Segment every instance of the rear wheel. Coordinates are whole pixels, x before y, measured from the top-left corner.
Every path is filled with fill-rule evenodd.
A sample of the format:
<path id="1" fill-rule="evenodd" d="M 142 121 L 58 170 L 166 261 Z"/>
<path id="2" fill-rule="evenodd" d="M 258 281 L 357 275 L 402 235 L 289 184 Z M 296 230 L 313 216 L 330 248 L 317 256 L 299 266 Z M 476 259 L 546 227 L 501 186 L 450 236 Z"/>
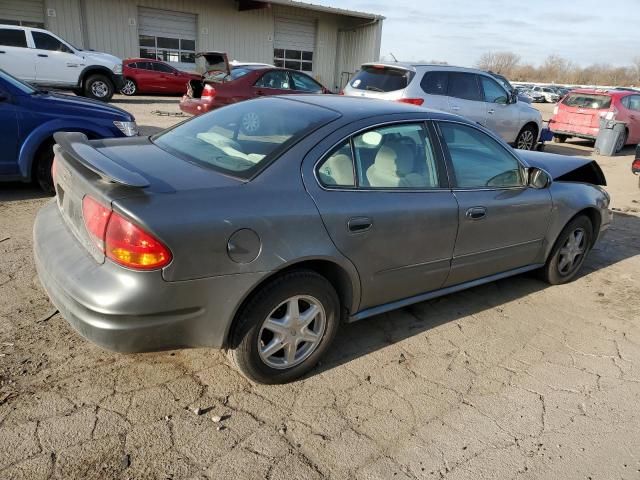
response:
<path id="1" fill-rule="evenodd" d="M 554 135 L 553 140 L 554 143 L 564 143 L 567 141 L 568 137 L 564 135 Z"/>
<path id="2" fill-rule="evenodd" d="M 108 77 L 102 74 L 93 74 L 86 79 L 84 87 L 84 94 L 86 97 L 102 101 L 109 101 L 112 97 L 114 93 L 114 85 Z"/>
<path id="3" fill-rule="evenodd" d="M 123 87 L 120 92 L 125 95 L 130 96 L 134 96 L 137 92 L 137 87 L 134 81 L 130 79 L 126 79 L 126 81 Z"/>
<path id="4" fill-rule="evenodd" d="M 339 325 L 340 303 L 336 292 L 326 278 L 312 271 L 301 270 L 288 273 L 268 283 L 253 295 L 240 313 L 231 337 L 230 358 L 241 372 L 250 379 L 257 382 L 271 384 L 289 382 L 303 375 L 314 367 L 333 341 Z"/>
<path id="5" fill-rule="evenodd" d="M 593 230 L 593 226 L 589 218 L 583 215 L 580 215 L 567 224 L 558 237 L 543 269 L 543 276 L 546 281 L 553 285 L 562 284 L 572 281 L 575 277 L 583 264 L 592 244 Z"/>
<path id="6" fill-rule="evenodd" d="M 524 150 L 534 150 L 537 139 L 537 128 L 530 124 L 524 126 L 517 136 L 515 144 L 516 144 L 516 148 Z"/>

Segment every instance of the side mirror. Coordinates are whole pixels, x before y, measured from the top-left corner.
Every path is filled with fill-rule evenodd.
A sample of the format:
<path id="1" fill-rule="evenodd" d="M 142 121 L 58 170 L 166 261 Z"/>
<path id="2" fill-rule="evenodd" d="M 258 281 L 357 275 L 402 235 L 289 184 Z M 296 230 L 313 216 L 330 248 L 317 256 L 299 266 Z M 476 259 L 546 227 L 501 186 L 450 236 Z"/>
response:
<path id="1" fill-rule="evenodd" d="M 518 94 L 517 90 L 514 90 L 510 92 L 510 96 L 509 101 L 508 103 L 513 104 L 517 103 L 518 99 Z"/>
<path id="2" fill-rule="evenodd" d="M 528 182 L 528 186 L 535 189 L 544 189 L 549 187 L 553 182 L 552 178 L 550 174 L 544 170 L 536 167 L 532 167 L 527 170 Z"/>

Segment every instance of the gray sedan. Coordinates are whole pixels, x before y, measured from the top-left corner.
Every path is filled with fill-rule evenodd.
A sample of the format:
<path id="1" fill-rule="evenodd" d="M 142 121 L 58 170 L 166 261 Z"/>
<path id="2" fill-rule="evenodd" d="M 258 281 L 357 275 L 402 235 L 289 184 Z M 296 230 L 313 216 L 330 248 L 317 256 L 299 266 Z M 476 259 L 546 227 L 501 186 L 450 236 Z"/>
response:
<path id="1" fill-rule="evenodd" d="M 514 150 L 489 131 L 457 116 L 392 102 L 334 96 L 291 96 L 259 99 L 229 106 L 190 120 L 152 137 L 90 141 L 80 133 L 57 134 L 53 172 L 57 197 L 39 212 L 34 229 L 35 260 L 42 284 L 64 317 L 85 337 L 106 348 L 127 352 L 194 346 L 225 348 L 243 374 L 258 382 L 275 383 L 293 380 L 311 369 L 331 345 L 341 322 L 351 322 L 509 276 L 537 269 L 550 284 L 566 283 L 576 276 L 590 249 L 610 224 L 609 199 L 601 169 L 589 159 Z"/>

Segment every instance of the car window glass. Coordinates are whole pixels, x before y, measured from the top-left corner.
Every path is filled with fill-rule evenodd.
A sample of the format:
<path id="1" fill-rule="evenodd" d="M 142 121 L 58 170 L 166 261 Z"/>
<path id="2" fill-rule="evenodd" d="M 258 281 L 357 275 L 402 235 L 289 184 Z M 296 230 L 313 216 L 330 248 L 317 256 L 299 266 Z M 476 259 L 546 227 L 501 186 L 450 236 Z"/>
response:
<path id="1" fill-rule="evenodd" d="M 407 87 L 415 75 L 415 72 L 403 69 L 377 65 L 373 65 L 369 66 L 365 65 L 353 78 L 350 83 L 350 87 L 360 90 L 366 90 L 376 92 L 388 92 L 401 90 Z"/>
<path id="2" fill-rule="evenodd" d="M 21 47 L 26 48 L 27 44 L 25 31 L 16 29 L 0 29 L 0 45 L 3 46 Z"/>
<path id="3" fill-rule="evenodd" d="M 153 63 L 153 67 L 155 71 L 158 71 L 164 73 L 173 73 L 174 69 L 162 63 Z"/>
<path id="4" fill-rule="evenodd" d="M 332 186 L 351 187 L 355 186 L 355 182 L 351 144 L 348 140 L 336 149 L 321 163 L 318 169 L 318 177 L 321 183 L 326 186 Z"/>
<path id="5" fill-rule="evenodd" d="M 288 72 L 283 70 L 274 70 L 266 73 L 256 82 L 255 86 L 260 87 L 266 88 L 286 90 L 290 89 L 289 78 Z"/>
<path id="6" fill-rule="evenodd" d="M 127 66 L 134 69 L 138 68 L 137 63 L 133 62 L 134 63 L 129 63 Z"/>
<path id="7" fill-rule="evenodd" d="M 487 134 L 479 130 L 466 125 L 444 122 L 440 122 L 440 129 L 450 155 L 457 184 L 461 188 L 504 188 L 522 186 L 524 177 L 522 169 L 517 159 L 496 141 Z"/>
<path id="8" fill-rule="evenodd" d="M 448 76 L 448 72 L 427 72 L 424 76 L 421 82 L 421 86 L 425 93 L 435 95 L 447 95 Z"/>
<path id="9" fill-rule="evenodd" d="M 308 76 L 301 73 L 295 72 L 289 72 L 292 78 L 294 90 L 309 92 L 320 93 L 322 92 L 322 87 L 318 83 Z"/>
<path id="10" fill-rule="evenodd" d="M 623 100 L 627 101 L 625 105 L 628 109 L 636 111 L 640 111 L 640 95 L 630 95 L 632 96 L 625 97 Z"/>
<path id="11" fill-rule="evenodd" d="M 456 72 L 449 72 L 448 93 L 449 96 L 462 99 L 476 101 L 482 101 L 482 98 L 476 76 L 476 74 Z"/>
<path id="12" fill-rule="evenodd" d="M 436 161 L 429 135 L 422 123 L 389 126 L 375 129 L 356 135 L 353 140 L 359 187 L 390 188 L 403 188 L 426 189 L 439 187 L 438 174 Z"/>
<path id="13" fill-rule="evenodd" d="M 487 102 L 492 103 L 507 104 L 507 94 L 503 88 L 495 81 L 489 78 L 484 76 L 480 76 L 482 86 L 484 94 L 484 100 Z"/>
<path id="14" fill-rule="evenodd" d="M 64 44 L 59 40 L 52 36 L 43 32 L 32 31 L 33 41 L 34 39 L 35 48 L 43 50 L 64 52 L 68 53 L 72 53 L 70 49 Z"/>

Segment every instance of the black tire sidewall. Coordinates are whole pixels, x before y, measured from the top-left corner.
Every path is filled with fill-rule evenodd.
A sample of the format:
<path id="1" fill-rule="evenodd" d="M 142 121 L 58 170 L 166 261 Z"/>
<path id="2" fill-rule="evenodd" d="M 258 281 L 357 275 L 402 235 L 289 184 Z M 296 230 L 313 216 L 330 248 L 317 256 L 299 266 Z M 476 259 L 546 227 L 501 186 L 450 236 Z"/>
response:
<path id="1" fill-rule="evenodd" d="M 315 366 L 330 346 L 338 330 L 340 321 L 340 303 L 336 291 L 325 278 L 315 272 L 302 270 L 288 273 L 271 281 L 254 294 L 240 313 L 236 327 L 232 333 L 230 354 L 234 362 L 243 374 L 255 382 L 267 384 L 286 383 L 302 376 Z M 295 295 L 309 295 L 321 302 L 325 310 L 326 318 L 325 333 L 320 344 L 310 356 L 300 364 L 285 370 L 275 369 L 267 365 L 261 360 L 257 349 L 259 333 L 263 322 L 267 317 L 280 303 Z"/>
<path id="2" fill-rule="evenodd" d="M 94 74 L 89 76 L 86 80 L 84 88 L 84 95 L 88 98 L 100 101 L 108 102 L 112 97 L 114 93 L 114 86 L 110 79 L 106 75 L 100 74 Z M 104 97 L 98 97 L 93 94 L 91 88 L 92 83 L 97 81 L 103 81 L 107 85 L 109 89 L 109 93 Z"/>
<path id="3" fill-rule="evenodd" d="M 39 187 L 48 195 L 54 195 L 55 193 L 51 171 L 54 155 L 51 147 L 50 147 L 43 150 L 36 160 L 34 167 L 34 178 Z"/>
<path id="4" fill-rule="evenodd" d="M 536 128 L 532 125 L 525 125 L 521 130 L 518 135 L 515 143 L 517 148 L 520 138 L 523 134 L 525 131 L 529 131 L 532 133 L 533 141 L 531 149 L 528 150 L 531 151 L 535 150 L 537 137 L 536 139 Z"/>
<path id="5" fill-rule="evenodd" d="M 593 226 L 590 219 L 584 215 L 580 215 L 569 222 L 562 231 L 558 237 L 544 267 L 544 277 L 547 282 L 553 285 L 557 285 L 567 283 L 574 279 L 581 269 L 593 243 Z M 577 267 L 572 272 L 567 275 L 560 274 L 558 267 L 558 259 L 560 250 L 566 241 L 569 234 L 578 228 L 583 228 L 587 236 L 587 247 Z"/>

